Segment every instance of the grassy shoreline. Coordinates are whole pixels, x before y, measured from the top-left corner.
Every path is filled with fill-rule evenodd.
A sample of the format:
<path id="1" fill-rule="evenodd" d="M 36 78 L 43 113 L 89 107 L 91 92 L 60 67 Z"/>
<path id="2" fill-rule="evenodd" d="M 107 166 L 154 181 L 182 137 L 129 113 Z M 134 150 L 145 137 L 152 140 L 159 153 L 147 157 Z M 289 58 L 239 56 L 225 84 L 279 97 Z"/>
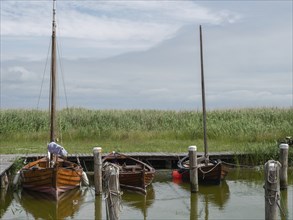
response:
<path id="1" fill-rule="evenodd" d="M 189 145 L 197 145 L 199 151 L 203 151 L 203 142 L 202 113 L 197 111 L 141 110 L 93 110 L 77 108 L 58 111 L 60 132 L 58 136 L 61 144 L 71 153 L 90 153 L 93 146 L 102 146 L 105 153 L 113 150 L 125 152 L 186 152 Z M 213 110 L 207 112 L 207 121 L 208 143 L 210 152 L 230 151 L 235 152 L 247 152 L 266 156 L 275 157 L 277 153 L 278 140 L 293 134 L 293 108 L 247 108 L 245 109 Z M 37 110 L 9 109 L 0 111 L 1 115 L 0 124 L 0 154 L 17 153 L 44 153 L 49 137 L 48 112 Z"/>

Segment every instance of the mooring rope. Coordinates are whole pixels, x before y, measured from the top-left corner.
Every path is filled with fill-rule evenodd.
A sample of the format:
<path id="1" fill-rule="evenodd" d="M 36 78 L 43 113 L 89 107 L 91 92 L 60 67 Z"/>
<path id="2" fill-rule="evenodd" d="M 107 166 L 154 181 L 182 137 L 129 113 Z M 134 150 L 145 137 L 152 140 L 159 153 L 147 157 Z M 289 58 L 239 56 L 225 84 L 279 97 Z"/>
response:
<path id="1" fill-rule="evenodd" d="M 115 206 L 114 207 L 118 204 L 118 209 L 120 212 L 122 208 L 121 199 L 122 192 L 120 191 L 119 176 L 119 166 L 115 164 L 106 162 L 106 163 L 103 164 L 103 188 L 105 199 L 110 201 L 110 205 L 111 207 Z M 114 181 L 116 185 L 115 188 L 118 191 L 114 191 L 110 189 L 110 177 L 113 176 L 113 172 L 115 175 L 115 179 Z M 109 216 L 109 211 L 108 202 L 106 202 L 107 216 Z M 113 213 L 116 215 L 119 213 Z M 115 199 L 112 197 L 115 196 Z M 119 217 L 117 216 L 116 216 L 117 218 Z"/>
<path id="2" fill-rule="evenodd" d="M 269 196 L 265 196 L 265 199 L 268 200 L 270 206 L 276 204 L 278 207 L 283 216 L 286 216 L 286 214 L 282 208 L 279 202 L 280 200 L 280 194 L 279 190 L 269 189 L 268 189 L 265 184 L 264 186 L 266 193 L 264 194 Z M 278 184 L 279 179 L 277 178 L 279 171 L 278 169 L 271 171 L 267 177 L 266 181 L 271 184 Z M 279 167 L 281 167 L 281 163 L 277 161 L 271 160 L 270 159 L 267 163 L 269 164 L 272 163 L 276 164 Z M 277 174 L 277 175 L 275 174 L 276 172 Z"/>
<path id="3" fill-rule="evenodd" d="M 280 199 L 280 195 L 278 191 L 279 190 L 274 190 L 270 189 L 270 190 L 265 188 L 265 189 L 268 193 L 266 193 L 270 195 L 269 196 L 265 196 L 265 199 L 268 200 L 268 201 L 271 207 L 274 204 L 276 204 L 278 207 L 283 216 L 286 216 L 286 214 L 282 208 L 279 202 L 278 202 Z M 272 194 L 268 192 L 272 192 L 275 194 Z"/>
<path id="4" fill-rule="evenodd" d="M 217 166 L 212 167 L 211 169 L 207 171 L 204 171 L 200 168 L 202 167 L 198 167 L 199 170 L 204 174 L 206 174 L 212 171 L 220 164 L 222 163 L 220 162 L 219 162 L 215 165 Z"/>

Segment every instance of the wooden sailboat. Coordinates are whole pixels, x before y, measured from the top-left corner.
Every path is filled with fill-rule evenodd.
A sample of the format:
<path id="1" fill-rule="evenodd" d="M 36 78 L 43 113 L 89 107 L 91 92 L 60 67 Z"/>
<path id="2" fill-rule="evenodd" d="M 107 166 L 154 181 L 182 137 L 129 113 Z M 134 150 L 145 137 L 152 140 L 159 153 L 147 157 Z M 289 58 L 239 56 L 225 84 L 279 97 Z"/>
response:
<path id="1" fill-rule="evenodd" d="M 113 163 L 119 166 L 119 178 L 120 186 L 123 188 L 141 192 L 145 194 L 146 194 L 146 187 L 151 184 L 152 181 L 154 177 L 155 171 L 155 169 L 147 164 L 141 161 L 126 155 L 115 152 L 113 152 L 103 158 L 103 163 L 104 163 L 108 162 Z"/>
<path id="2" fill-rule="evenodd" d="M 203 61 L 203 57 L 202 34 L 202 29 L 200 24 L 199 30 L 200 32 L 200 47 L 201 69 L 201 79 L 202 97 L 203 119 L 204 141 L 204 156 L 198 159 L 198 178 L 199 182 L 212 183 L 219 184 L 221 180 L 225 178 L 229 170 L 229 167 L 221 162 L 220 160 L 212 161 L 209 159 L 208 150 L 207 140 L 206 117 L 206 112 L 205 93 L 204 72 Z M 189 178 L 189 160 L 188 156 L 178 161 L 179 174 L 177 175 L 185 178 Z"/>
<path id="3" fill-rule="evenodd" d="M 55 143 L 56 139 L 55 135 L 56 113 L 56 82 L 57 78 L 56 63 L 56 23 L 55 18 L 56 10 L 55 8 L 56 4 L 56 0 L 53 0 L 53 18 L 52 29 L 51 68 L 50 101 L 50 142 L 51 142 L 48 146 L 48 156 L 40 159 L 36 161 L 31 162 L 24 166 L 20 171 L 20 179 L 22 188 L 52 195 L 57 200 L 60 194 L 66 191 L 80 186 L 83 170 L 81 166 L 66 160 L 65 157 L 60 158 L 60 156 L 65 156 L 66 151 L 60 146 Z"/>

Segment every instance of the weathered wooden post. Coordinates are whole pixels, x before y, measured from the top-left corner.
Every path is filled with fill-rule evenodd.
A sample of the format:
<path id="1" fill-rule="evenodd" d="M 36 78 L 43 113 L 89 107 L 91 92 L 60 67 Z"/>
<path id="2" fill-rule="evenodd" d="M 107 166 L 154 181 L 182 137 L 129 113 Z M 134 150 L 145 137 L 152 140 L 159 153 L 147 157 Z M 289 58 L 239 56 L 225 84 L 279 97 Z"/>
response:
<path id="1" fill-rule="evenodd" d="M 116 165 L 111 163 L 107 163 L 105 164 L 104 165 L 104 170 L 105 174 L 103 180 L 104 180 L 104 184 L 103 184 L 106 200 L 107 219 L 112 220 L 118 220 L 119 218 L 121 194 L 120 190 L 119 173 L 119 167 Z"/>
<path id="2" fill-rule="evenodd" d="M 282 166 L 281 165 L 280 174 L 280 189 L 287 189 L 288 183 L 288 176 L 287 172 L 288 168 L 288 155 L 289 145 L 283 143 L 279 145 L 280 151 L 280 155 L 279 159 Z"/>
<path id="3" fill-rule="evenodd" d="M 95 147 L 94 149 L 93 147 L 94 163 L 94 178 L 95 190 L 95 194 L 98 195 L 102 194 L 102 160 L 101 156 L 102 148 L 100 147 Z"/>
<path id="4" fill-rule="evenodd" d="M 270 160 L 269 161 L 265 163 L 265 183 L 264 187 L 265 191 L 265 219 L 268 220 L 273 220 L 277 219 L 277 213 L 279 197 L 280 193 L 279 174 L 280 163 L 278 161 Z"/>
<path id="5" fill-rule="evenodd" d="M 189 152 L 189 162 L 190 176 L 191 192 L 198 192 L 198 175 L 197 158 L 197 147 L 195 146 L 189 146 L 188 150 Z"/>

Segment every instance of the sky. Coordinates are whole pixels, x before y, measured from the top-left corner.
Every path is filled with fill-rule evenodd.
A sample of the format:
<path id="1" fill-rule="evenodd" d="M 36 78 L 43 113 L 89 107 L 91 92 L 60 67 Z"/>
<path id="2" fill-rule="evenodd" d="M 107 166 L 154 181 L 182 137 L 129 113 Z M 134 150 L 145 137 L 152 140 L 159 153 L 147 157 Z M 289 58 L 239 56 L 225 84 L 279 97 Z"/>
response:
<path id="1" fill-rule="evenodd" d="M 59 94 L 60 98 L 59 107 L 79 107 L 93 109 L 132 109 L 197 110 L 202 108 L 201 97 L 199 35 L 199 24 L 203 27 L 203 51 L 207 109 L 253 108 L 258 107 L 293 107 L 292 44 L 293 25 L 292 21 L 293 5 L 292 0 L 270 1 L 149 1 L 97 1 L 57 0 L 57 17 Z M 1 108 L 48 109 L 49 65 L 48 53 L 50 46 L 52 26 L 52 1 L 42 0 L 1 0 Z"/>

